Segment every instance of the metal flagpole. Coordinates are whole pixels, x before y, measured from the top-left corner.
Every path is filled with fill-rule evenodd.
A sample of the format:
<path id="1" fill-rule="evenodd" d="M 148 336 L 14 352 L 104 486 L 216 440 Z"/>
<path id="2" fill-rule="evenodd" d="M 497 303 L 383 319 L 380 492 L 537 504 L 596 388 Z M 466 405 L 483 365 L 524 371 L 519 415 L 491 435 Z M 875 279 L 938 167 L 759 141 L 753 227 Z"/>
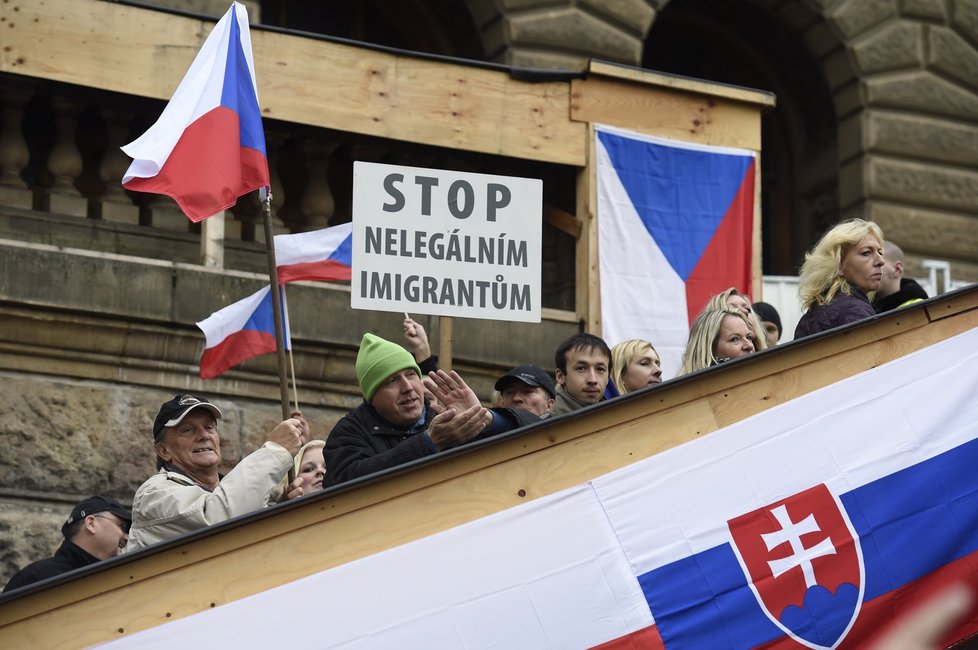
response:
<path id="1" fill-rule="evenodd" d="M 281 405 L 283 420 L 289 418 L 290 414 L 286 368 L 286 356 L 282 318 L 281 294 L 279 292 L 273 231 L 271 221 L 271 196 L 270 187 L 265 186 L 259 190 L 259 196 L 263 218 L 271 290 L 276 342 Z M 294 467 L 290 467 L 288 477 L 289 485 L 295 480 L 295 472 Z"/>

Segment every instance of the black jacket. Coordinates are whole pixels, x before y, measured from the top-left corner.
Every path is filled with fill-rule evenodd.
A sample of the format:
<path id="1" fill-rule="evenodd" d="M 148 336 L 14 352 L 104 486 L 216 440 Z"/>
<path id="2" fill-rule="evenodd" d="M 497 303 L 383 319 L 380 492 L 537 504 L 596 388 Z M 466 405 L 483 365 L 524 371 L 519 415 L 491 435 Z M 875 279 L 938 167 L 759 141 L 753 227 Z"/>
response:
<path id="1" fill-rule="evenodd" d="M 896 292 L 885 297 L 877 297 L 874 302 L 874 306 L 876 313 L 882 313 L 894 309 L 912 301 L 914 302 L 928 298 L 926 291 L 913 279 L 905 278 L 900 281 L 900 289 Z"/>
<path id="2" fill-rule="evenodd" d="M 434 414 L 425 401 L 425 419 L 419 427 L 412 429 L 395 426 L 383 419 L 369 403 L 365 402 L 344 416 L 334 427 L 327 438 L 324 453 L 326 465 L 326 475 L 324 485 L 330 486 L 396 466 L 437 453 L 420 433 L 426 431 Z M 482 439 L 539 421 L 539 416 L 522 409 L 492 408 L 494 420 L 476 439 Z"/>
<path id="3" fill-rule="evenodd" d="M 5 592 L 21 587 L 92 564 L 101 560 L 71 542 L 65 541 L 52 557 L 31 563 L 19 571 L 12 577 L 3 590 Z"/>

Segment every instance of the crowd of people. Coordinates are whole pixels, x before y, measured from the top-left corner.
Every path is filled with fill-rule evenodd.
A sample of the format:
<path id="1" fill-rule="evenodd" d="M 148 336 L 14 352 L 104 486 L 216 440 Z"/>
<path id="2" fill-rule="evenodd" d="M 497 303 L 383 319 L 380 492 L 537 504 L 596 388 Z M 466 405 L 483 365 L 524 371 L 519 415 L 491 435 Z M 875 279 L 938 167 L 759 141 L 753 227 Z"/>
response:
<path id="1" fill-rule="evenodd" d="M 135 491 L 131 512 L 112 499 L 95 495 L 73 507 L 62 530 L 64 541 L 54 557 L 30 564 L 12 577 L 5 591 L 191 532 L 225 520 L 359 478 L 401 466 L 471 442 L 495 436 L 659 384 L 664 379 L 659 355 L 651 341 L 632 339 L 610 347 L 600 336 L 577 333 L 555 347 L 553 377 L 543 368 L 528 363 L 513 368 L 497 379 L 491 407 L 486 407 L 458 373 L 439 370 L 423 327 L 405 314 L 402 345 L 367 332 L 363 336 L 354 366 L 363 402 L 340 419 L 324 440 L 313 439 L 303 414 L 297 411 L 271 429 L 264 444 L 221 475 L 220 408 L 201 396 L 180 393 L 161 405 L 152 430 L 157 470 Z M 925 292 L 912 280 L 903 278 L 903 252 L 885 239 L 878 225 L 854 218 L 832 227 L 806 256 L 800 275 L 800 297 L 806 310 L 795 332 L 795 338 L 812 335 L 926 298 Z M 776 345 L 783 331 L 777 310 L 732 287 L 713 296 L 692 323 L 679 375 L 698 372 Z"/>

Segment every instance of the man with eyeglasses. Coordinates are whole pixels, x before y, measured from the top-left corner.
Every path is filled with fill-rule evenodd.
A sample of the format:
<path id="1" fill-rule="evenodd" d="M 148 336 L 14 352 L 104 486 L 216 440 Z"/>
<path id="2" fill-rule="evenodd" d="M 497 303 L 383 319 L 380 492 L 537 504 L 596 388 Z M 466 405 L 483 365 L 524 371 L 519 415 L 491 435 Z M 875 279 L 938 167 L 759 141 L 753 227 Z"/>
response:
<path id="1" fill-rule="evenodd" d="M 15 574 L 4 588 L 5 592 L 92 564 L 119 554 L 127 541 L 132 518 L 130 511 L 114 499 L 100 496 L 92 496 L 78 503 L 73 509 L 61 529 L 64 541 L 53 557 L 37 561 L 28 565 Z"/>

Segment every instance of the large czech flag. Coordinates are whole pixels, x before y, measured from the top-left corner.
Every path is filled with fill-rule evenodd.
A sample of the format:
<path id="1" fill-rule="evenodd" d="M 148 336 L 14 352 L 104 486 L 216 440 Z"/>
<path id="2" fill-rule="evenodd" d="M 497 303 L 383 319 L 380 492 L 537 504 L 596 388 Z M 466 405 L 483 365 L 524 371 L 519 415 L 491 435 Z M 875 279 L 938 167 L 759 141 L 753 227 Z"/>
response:
<path id="1" fill-rule="evenodd" d="M 602 335 L 610 345 L 632 338 L 649 339 L 659 352 L 665 377 L 674 377 L 679 368 L 690 325 L 711 296 L 732 286 L 749 293 L 752 280 L 752 240 L 754 209 L 756 155 L 748 150 L 712 147 L 658 138 L 604 126 L 596 127 L 598 214 Z"/>
<path id="2" fill-rule="evenodd" d="M 171 196 L 191 221 L 198 222 L 235 204 L 237 197 L 269 184 L 269 177 L 264 136 L 257 95 L 247 12 L 244 5 L 235 1 L 210 34 L 157 122 L 139 138 L 121 149 L 134 160 L 122 180 L 123 187 L 132 190 Z"/>

